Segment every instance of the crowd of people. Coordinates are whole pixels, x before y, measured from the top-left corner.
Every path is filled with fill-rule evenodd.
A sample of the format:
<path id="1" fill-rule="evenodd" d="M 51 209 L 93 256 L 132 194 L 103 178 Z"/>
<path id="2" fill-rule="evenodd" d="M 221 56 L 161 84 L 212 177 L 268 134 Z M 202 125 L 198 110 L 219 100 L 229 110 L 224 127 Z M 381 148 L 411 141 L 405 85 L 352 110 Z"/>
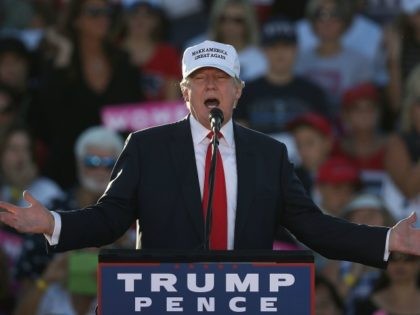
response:
<path id="1" fill-rule="evenodd" d="M 285 143 L 296 173 L 311 197 L 324 212 L 360 224 L 391 226 L 414 210 L 420 215 L 420 0 L 381 1 L 313 0 L 294 1 L 285 5 L 283 1 L 234 0 L 53 0 L 0 0 L 0 200 L 23 206 L 22 191 L 27 190 L 48 208 L 73 209 L 94 203 L 106 188 L 112 168 L 124 144 L 124 138 L 130 130 L 112 130 L 103 124 L 102 109 L 108 105 L 149 104 L 183 100 L 179 84 L 182 78 L 181 55 L 185 48 L 206 39 L 232 44 L 238 52 L 245 88 L 233 116 L 240 123 Z M 68 284 L 75 259 L 87 259 L 96 249 L 89 249 L 56 256 L 46 252 L 43 236 L 25 235 L 0 224 L 0 315 L 23 314 L 52 314 L 56 308 L 68 315 L 94 314 L 95 291 L 80 291 Z M 386 271 L 344 261 L 333 261 L 316 254 L 316 314 L 372 315 L 377 314 L 420 315 L 420 257 L 392 254 Z M 273 247 L 277 249 L 301 249 L 305 248 L 286 231 L 281 230 Z M 111 247 L 134 248 L 134 228 Z"/>

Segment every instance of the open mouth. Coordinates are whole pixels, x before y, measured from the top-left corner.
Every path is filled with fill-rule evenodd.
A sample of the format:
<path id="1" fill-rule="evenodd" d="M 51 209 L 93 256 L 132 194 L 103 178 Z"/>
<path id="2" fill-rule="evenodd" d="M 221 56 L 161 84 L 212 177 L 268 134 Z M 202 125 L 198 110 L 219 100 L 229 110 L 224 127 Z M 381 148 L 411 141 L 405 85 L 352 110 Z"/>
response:
<path id="1" fill-rule="evenodd" d="M 218 99 L 214 98 L 208 98 L 210 99 L 206 99 L 204 103 L 207 108 L 212 109 L 218 107 L 220 103 Z"/>

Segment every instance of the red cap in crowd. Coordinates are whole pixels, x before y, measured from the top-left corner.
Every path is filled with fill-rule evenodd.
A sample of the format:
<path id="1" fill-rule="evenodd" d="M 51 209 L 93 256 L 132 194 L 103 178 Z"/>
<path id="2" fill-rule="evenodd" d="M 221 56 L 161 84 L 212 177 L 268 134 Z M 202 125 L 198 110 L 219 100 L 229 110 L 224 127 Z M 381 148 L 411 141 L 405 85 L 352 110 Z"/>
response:
<path id="1" fill-rule="evenodd" d="M 359 170 L 356 165 L 346 158 L 336 156 L 338 157 L 332 157 L 322 164 L 319 169 L 316 178 L 316 183 L 328 183 L 332 184 L 345 183 L 358 184 L 360 179 L 359 176 Z"/>
<path id="2" fill-rule="evenodd" d="M 318 114 L 314 113 L 307 113 L 299 116 L 293 120 L 288 124 L 288 129 L 291 130 L 295 129 L 295 128 L 303 125 L 312 127 L 318 131 L 322 134 L 330 138 L 333 134 L 333 129 L 331 123 L 324 117 Z"/>
<path id="3" fill-rule="evenodd" d="M 376 103 L 379 99 L 379 95 L 376 86 L 371 83 L 363 83 L 358 85 L 357 85 L 350 88 L 344 92 L 342 99 L 342 103 L 343 107 L 347 108 L 353 104 L 357 101 L 362 100 L 370 100 Z"/>

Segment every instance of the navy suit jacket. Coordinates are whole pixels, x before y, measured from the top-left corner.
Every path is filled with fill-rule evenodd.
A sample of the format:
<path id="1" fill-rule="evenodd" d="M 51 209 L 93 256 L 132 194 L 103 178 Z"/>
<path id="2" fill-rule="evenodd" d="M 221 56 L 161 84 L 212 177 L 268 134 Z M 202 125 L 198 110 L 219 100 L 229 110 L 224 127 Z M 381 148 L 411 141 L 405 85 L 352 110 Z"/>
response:
<path id="1" fill-rule="evenodd" d="M 125 146 L 114 168 L 108 188 L 96 205 L 80 210 L 61 212 L 62 228 L 59 243 L 52 250 L 61 251 L 85 247 L 100 246 L 116 241 L 138 218 L 142 232 L 142 247 L 149 249 L 176 249 L 193 250 L 203 246 L 204 222 L 200 191 L 189 119 L 178 122 L 132 133 L 127 139 Z M 383 260 L 387 228 L 357 225 L 323 214 L 310 199 L 294 172 L 293 165 L 289 162 L 285 145 L 267 136 L 234 123 L 238 181 L 238 188 L 234 243 L 234 249 L 271 249 L 277 228 L 282 225 L 300 241 L 327 258 L 354 261 L 379 267 L 386 267 Z"/>

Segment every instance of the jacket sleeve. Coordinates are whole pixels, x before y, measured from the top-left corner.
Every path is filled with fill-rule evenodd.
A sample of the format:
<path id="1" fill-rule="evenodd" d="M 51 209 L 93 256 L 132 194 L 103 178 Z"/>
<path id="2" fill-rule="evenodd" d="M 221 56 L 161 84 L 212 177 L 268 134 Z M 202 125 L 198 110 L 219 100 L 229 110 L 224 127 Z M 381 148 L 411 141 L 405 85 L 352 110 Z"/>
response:
<path id="1" fill-rule="evenodd" d="M 386 236 L 389 228 L 383 227 L 376 227 L 356 224 L 323 213 L 314 203 L 306 192 L 303 186 L 295 174 L 293 166 L 288 159 L 286 147 L 284 145 L 281 171 L 282 185 L 282 206 L 280 222 L 300 241 L 318 253 L 330 259 L 345 260 L 381 268 L 386 268 L 386 262 L 384 258 Z"/>

